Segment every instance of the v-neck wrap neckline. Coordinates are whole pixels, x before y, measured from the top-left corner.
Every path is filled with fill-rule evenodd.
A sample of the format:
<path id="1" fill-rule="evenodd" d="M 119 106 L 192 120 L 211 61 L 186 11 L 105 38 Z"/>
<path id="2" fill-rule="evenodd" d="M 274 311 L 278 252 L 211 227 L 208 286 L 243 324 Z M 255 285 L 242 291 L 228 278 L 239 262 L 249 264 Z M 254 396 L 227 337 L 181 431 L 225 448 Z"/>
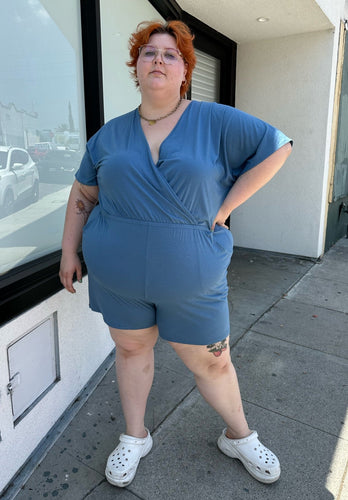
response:
<path id="1" fill-rule="evenodd" d="M 159 167 L 161 160 L 161 150 L 163 145 L 175 135 L 176 130 L 180 128 L 180 124 L 185 120 L 187 115 L 189 114 L 188 111 L 191 107 L 195 101 L 190 101 L 184 110 L 174 126 L 167 135 L 162 141 L 159 147 L 158 158 L 157 162 L 154 161 L 152 154 L 150 145 L 148 140 L 145 134 L 141 124 L 141 119 L 138 112 L 138 108 L 134 109 L 136 123 L 138 128 L 139 127 L 141 132 L 140 132 L 146 145 L 147 152 L 150 158 L 153 165 Z"/>

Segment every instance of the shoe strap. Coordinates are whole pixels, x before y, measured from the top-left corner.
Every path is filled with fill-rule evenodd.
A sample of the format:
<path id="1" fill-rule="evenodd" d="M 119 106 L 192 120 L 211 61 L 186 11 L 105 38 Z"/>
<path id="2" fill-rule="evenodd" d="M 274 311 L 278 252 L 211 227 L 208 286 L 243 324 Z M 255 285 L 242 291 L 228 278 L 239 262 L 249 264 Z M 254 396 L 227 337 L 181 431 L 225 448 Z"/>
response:
<path id="1" fill-rule="evenodd" d="M 148 434 L 145 438 L 139 438 L 124 434 L 121 434 L 119 440 L 119 441 L 127 444 L 138 445 L 144 445 L 146 441 L 149 437 L 149 431 Z"/>
<path id="2" fill-rule="evenodd" d="M 246 444 L 249 442 L 253 441 L 258 438 L 258 434 L 257 431 L 252 431 L 252 433 L 248 436 L 244 438 L 240 439 L 230 439 L 226 437 L 228 439 L 234 443 L 234 444 L 241 445 Z M 226 431 L 225 434 L 226 436 Z"/>

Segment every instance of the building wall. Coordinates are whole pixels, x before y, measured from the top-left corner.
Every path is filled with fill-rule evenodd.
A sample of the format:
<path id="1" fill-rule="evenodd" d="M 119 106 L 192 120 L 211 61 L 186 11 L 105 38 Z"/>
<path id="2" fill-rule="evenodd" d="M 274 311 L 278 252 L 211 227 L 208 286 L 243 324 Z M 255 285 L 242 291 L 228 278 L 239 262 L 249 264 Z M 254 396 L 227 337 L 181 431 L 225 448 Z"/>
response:
<path id="1" fill-rule="evenodd" d="M 269 184 L 231 215 L 231 226 L 236 245 L 312 257 L 317 257 L 323 253 L 329 154 L 331 135 L 331 120 L 337 51 L 338 29 L 238 45 L 237 62 L 236 107 L 262 118 L 282 130 L 294 140 L 294 150 L 286 165 Z"/>
<path id="2" fill-rule="evenodd" d="M 337 24 L 337 19 L 341 16 L 343 15 L 344 10 L 344 6 L 347 1 L 345 0 L 315 0 L 318 5 L 332 23 L 335 27 Z"/>

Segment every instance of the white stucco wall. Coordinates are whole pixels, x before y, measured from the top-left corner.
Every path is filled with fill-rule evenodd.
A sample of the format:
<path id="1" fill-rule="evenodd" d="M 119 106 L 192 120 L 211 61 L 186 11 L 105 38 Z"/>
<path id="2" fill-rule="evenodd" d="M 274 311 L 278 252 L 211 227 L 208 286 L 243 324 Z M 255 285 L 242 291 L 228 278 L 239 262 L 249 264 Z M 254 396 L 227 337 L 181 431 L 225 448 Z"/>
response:
<path id="1" fill-rule="evenodd" d="M 344 13 L 344 8 L 346 0 L 315 0 L 318 5 L 334 26 L 338 26 L 340 18 Z"/>
<path id="2" fill-rule="evenodd" d="M 0 461 L 0 492 L 52 427 L 64 411 L 72 402 L 110 352 L 113 347 L 108 331 L 99 314 L 91 312 L 88 307 L 87 278 L 83 278 L 83 284 L 76 283 L 77 294 L 72 295 L 63 290 L 2 327 L 0 338 L 0 420 L 1 424 Z M 11 399 L 6 390 L 9 379 L 7 364 L 7 347 L 32 329 L 57 310 L 61 379 L 29 413 L 14 428 L 11 404 Z"/>
<path id="3" fill-rule="evenodd" d="M 326 209 L 326 196 L 331 127 L 331 119 L 337 51 L 338 29 L 311 33 L 239 45 L 237 55 L 236 107 L 262 118 L 282 130 L 294 140 L 294 150 L 286 165 L 269 184 L 231 215 L 231 226 L 236 245 L 313 257 L 317 257 L 323 252 Z"/>

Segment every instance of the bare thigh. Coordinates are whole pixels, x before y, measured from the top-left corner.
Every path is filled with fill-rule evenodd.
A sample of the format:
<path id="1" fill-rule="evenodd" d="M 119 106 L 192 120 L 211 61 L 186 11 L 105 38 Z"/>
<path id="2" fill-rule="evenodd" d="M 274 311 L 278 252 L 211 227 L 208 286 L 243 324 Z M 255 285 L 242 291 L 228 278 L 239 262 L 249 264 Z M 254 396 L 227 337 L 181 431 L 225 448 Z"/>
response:
<path id="1" fill-rule="evenodd" d="M 135 351 L 141 349 L 152 349 L 156 343 L 158 338 L 158 329 L 157 324 L 153 326 L 148 328 L 135 330 L 126 330 L 109 327 L 110 332 L 111 336 L 117 347 L 119 347 L 126 351 Z"/>

